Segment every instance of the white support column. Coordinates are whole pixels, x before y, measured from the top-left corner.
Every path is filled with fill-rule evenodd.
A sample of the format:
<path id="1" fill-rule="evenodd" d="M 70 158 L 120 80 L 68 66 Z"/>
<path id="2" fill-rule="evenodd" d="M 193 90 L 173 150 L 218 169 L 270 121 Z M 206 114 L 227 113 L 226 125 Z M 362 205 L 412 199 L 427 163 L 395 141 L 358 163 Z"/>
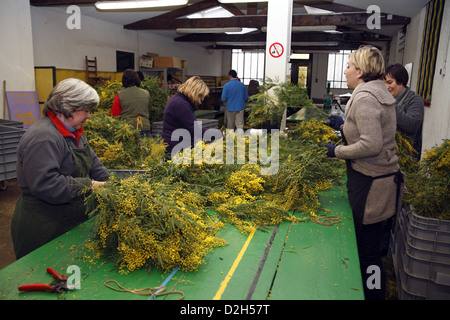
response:
<path id="1" fill-rule="evenodd" d="M 268 0 L 268 9 L 266 45 L 266 57 L 265 76 L 275 81 L 286 82 L 288 78 L 288 68 L 291 44 L 292 15 L 293 5 L 293 0 Z"/>
<path id="2" fill-rule="evenodd" d="M 282 83 L 288 81 L 288 69 L 291 46 L 292 15 L 293 5 L 293 0 L 268 0 L 268 10 L 266 44 L 266 54 L 265 77 L 277 82 Z M 286 111 L 285 109 L 280 126 L 280 131 L 283 132 L 286 127 Z"/>

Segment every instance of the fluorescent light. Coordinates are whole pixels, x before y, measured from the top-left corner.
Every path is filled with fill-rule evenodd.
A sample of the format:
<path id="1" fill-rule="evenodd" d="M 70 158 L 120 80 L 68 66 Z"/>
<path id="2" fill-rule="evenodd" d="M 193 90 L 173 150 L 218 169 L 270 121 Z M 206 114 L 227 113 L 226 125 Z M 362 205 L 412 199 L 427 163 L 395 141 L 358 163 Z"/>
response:
<path id="1" fill-rule="evenodd" d="M 334 31 L 336 30 L 336 26 L 334 25 L 322 25 L 318 26 L 294 26 L 292 27 L 292 31 L 303 32 L 322 31 L 326 32 L 327 31 Z"/>
<path id="2" fill-rule="evenodd" d="M 245 34 L 256 31 L 257 30 L 259 29 L 256 28 L 241 28 L 241 31 L 225 31 L 226 34 Z"/>
<path id="3" fill-rule="evenodd" d="M 235 32 L 241 32 L 243 28 L 237 27 L 227 27 L 223 28 L 177 28 L 176 31 L 179 34 L 200 33 L 214 33 Z"/>
<path id="4" fill-rule="evenodd" d="M 259 2 L 268 2 L 268 0 L 219 0 L 220 3 L 242 3 Z"/>
<path id="5" fill-rule="evenodd" d="M 232 13 L 225 9 L 221 7 L 214 7 L 209 9 L 194 13 L 186 16 L 186 18 L 190 19 L 207 18 L 222 18 L 235 16 Z"/>
<path id="6" fill-rule="evenodd" d="M 139 9 L 157 7 L 179 6 L 187 4 L 189 0 L 136 0 L 134 1 L 99 1 L 95 3 L 95 7 L 100 10 L 108 10 Z"/>
<path id="7" fill-rule="evenodd" d="M 305 5 L 304 7 L 308 14 L 313 14 L 311 15 L 318 14 L 334 14 L 334 12 L 327 10 L 317 8 L 313 7 L 312 7 Z"/>

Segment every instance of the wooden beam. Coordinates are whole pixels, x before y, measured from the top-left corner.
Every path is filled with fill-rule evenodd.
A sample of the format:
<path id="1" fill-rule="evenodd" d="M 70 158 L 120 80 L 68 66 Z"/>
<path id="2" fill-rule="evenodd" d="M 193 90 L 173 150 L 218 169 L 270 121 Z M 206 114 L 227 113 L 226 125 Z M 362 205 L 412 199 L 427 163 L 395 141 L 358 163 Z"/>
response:
<path id="1" fill-rule="evenodd" d="M 259 4 L 255 2 L 253 3 L 247 3 L 247 15 L 256 15 L 257 13 L 257 4 Z"/>
<path id="2" fill-rule="evenodd" d="M 73 5 L 92 5 L 99 0 L 30 0 L 30 5 L 37 6 L 59 6 L 66 5 L 64 6 Z"/>
<path id="3" fill-rule="evenodd" d="M 311 5 L 312 7 L 324 10 L 326 10 L 338 13 L 342 13 L 359 12 L 366 12 L 366 10 L 346 5 L 338 4 L 334 3 L 330 3 L 324 4 L 323 3 L 319 4 Z"/>
<path id="4" fill-rule="evenodd" d="M 124 26 L 125 29 L 136 30 L 164 30 L 180 28 L 215 28 L 236 27 L 259 28 L 266 26 L 267 22 L 267 16 L 256 15 L 258 16 L 239 16 L 224 18 L 204 19 L 161 19 L 157 17 L 138 21 Z M 318 26 L 325 25 L 348 26 L 365 26 L 370 14 L 365 13 L 344 13 L 342 14 L 318 15 L 293 15 L 292 20 L 292 26 Z M 381 25 L 402 25 L 409 24 L 411 19 L 407 17 L 393 15 L 391 19 L 387 19 L 387 16 L 380 16 Z"/>
<path id="5" fill-rule="evenodd" d="M 358 49 L 361 44 L 349 44 L 341 43 L 336 46 L 300 46 L 292 45 L 291 48 L 294 52 L 301 52 L 322 51 L 329 51 L 350 50 L 354 50 Z M 264 45 L 254 45 L 256 46 L 248 45 L 244 46 L 234 45 L 211 45 L 206 47 L 206 49 L 213 50 L 229 50 L 233 49 L 254 50 L 259 50 L 264 51 L 267 47 Z"/>
<path id="6" fill-rule="evenodd" d="M 257 28 L 266 25 L 267 16 L 234 16 L 236 17 L 220 18 L 211 18 L 189 19 L 158 19 L 158 17 L 138 21 L 124 26 L 125 29 L 136 30 L 162 30 L 182 28 L 212 28 L 235 27 L 240 27 Z"/>
<path id="7" fill-rule="evenodd" d="M 300 33 L 293 33 L 291 37 L 291 42 L 343 42 L 350 43 L 391 41 L 392 37 L 377 34 L 364 32 L 360 33 L 353 33 L 333 34 L 321 32 L 304 32 Z M 266 33 L 253 33 L 240 35 L 219 33 L 215 34 L 204 34 L 199 33 L 195 34 L 191 34 L 178 37 L 173 40 L 177 42 L 240 42 L 245 43 L 266 41 Z"/>
<path id="8" fill-rule="evenodd" d="M 196 13 L 205 10 L 219 5 L 219 4 L 218 0 L 203 0 L 205 1 L 195 3 L 189 6 L 185 6 L 181 8 L 173 10 L 155 17 L 151 18 L 147 19 L 149 20 L 154 19 L 174 19 L 183 16 Z"/>
<path id="9" fill-rule="evenodd" d="M 231 13 L 236 16 L 243 16 L 244 14 L 240 9 L 233 4 L 223 3 L 221 3 L 217 4 Z"/>

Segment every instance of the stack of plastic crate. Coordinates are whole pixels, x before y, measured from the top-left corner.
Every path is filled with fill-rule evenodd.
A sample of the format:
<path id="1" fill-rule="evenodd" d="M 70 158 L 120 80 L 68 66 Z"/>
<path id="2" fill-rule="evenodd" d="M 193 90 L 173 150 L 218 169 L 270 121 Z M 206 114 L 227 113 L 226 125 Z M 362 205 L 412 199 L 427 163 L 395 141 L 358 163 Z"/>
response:
<path id="1" fill-rule="evenodd" d="M 23 129 L 23 124 L 22 122 L 0 119 L 0 181 L 1 185 L 0 187 L 4 186 L 4 181 L 10 179 L 16 178 L 16 165 L 17 159 L 16 150 L 20 139 L 26 130 Z"/>
<path id="2" fill-rule="evenodd" d="M 417 299 L 441 299 L 446 300 L 450 299 L 450 221 L 446 220 L 423 217 L 416 214 L 413 210 L 409 210 L 405 208 L 398 218 L 396 229 L 392 234 L 391 243 L 391 252 L 398 285 L 398 298 L 402 300 Z"/>

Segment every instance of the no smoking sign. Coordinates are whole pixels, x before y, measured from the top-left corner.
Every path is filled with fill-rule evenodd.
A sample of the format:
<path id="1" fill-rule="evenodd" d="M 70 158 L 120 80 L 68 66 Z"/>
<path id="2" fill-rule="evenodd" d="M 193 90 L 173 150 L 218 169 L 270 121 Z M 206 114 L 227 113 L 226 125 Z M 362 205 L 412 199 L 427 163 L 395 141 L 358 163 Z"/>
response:
<path id="1" fill-rule="evenodd" d="M 284 48 L 282 44 L 276 42 L 270 45 L 269 50 L 270 55 L 274 58 L 278 58 L 282 56 L 284 52 Z"/>

